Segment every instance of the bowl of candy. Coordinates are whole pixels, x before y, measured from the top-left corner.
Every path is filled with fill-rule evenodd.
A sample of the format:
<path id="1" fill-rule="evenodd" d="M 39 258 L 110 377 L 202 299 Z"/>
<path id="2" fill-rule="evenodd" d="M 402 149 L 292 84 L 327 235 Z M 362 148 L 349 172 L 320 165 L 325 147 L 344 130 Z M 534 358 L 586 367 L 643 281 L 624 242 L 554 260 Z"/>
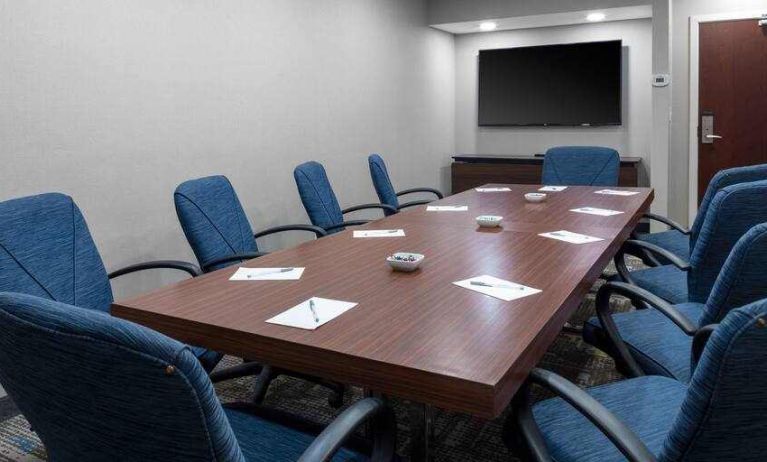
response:
<path id="1" fill-rule="evenodd" d="M 403 252 L 397 252 L 387 258 L 386 260 L 393 270 L 403 272 L 411 272 L 416 270 L 424 259 L 424 255 L 415 253 Z"/>
<path id="2" fill-rule="evenodd" d="M 487 228 L 491 228 L 498 227 L 501 223 L 503 218 L 502 216 L 486 215 L 476 216 L 476 223 L 481 227 Z"/>
<path id="3" fill-rule="evenodd" d="M 534 193 L 528 193 L 524 195 L 524 196 L 526 200 L 527 201 L 531 203 L 538 203 L 546 201 L 547 197 L 547 194 L 543 193 L 538 193 L 532 192 Z"/>

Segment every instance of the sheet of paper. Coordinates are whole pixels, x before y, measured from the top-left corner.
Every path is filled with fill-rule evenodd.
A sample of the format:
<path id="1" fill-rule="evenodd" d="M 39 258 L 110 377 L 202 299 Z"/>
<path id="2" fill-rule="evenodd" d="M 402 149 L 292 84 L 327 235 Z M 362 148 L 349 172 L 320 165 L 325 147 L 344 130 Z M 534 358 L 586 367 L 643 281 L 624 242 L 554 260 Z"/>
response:
<path id="1" fill-rule="evenodd" d="M 621 214 L 625 212 L 619 211 L 590 207 L 580 207 L 582 208 L 571 209 L 572 212 L 588 214 L 602 216 L 611 216 Z"/>
<path id="2" fill-rule="evenodd" d="M 553 232 L 539 234 L 539 236 L 558 240 L 575 244 L 583 244 L 601 241 L 605 239 L 596 237 L 585 235 L 564 230 L 563 230 Z"/>
<path id="3" fill-rule="evenodd" d="M 541 188 L 539 188 L 539 191 L 544 192 L 559 192 L 563 191 L 568 188 L 566 187 L 568 186 L 545 186 Z"/>
<path id="4" fill-rule="evenodd" d="M 478 192 L 507 192 L 511 191 L 511 188 L 507 187 L 486 187 L 484 188 L 476 188 L 474 189 Z"/>
<path id="5" fill-rule="evenodd" d="M 518 284 L 487 275 L 484 275 L 456 282 L 452 284 L 475 291 L 506 301 L 510 301 L 536 294 L 541 292 L 541 290 Z"/>
<path id="6" fill-rule="evenodd" d="M 427 206 L 427 211 L 438 211 L 436 212 L 443 211 L 468 211 L 468 206 L 463 205 L 465 206 Z"/>
<path id="7" fill-rule="evenodd" d="M 287 268 L 249 268 L 241 267 L 228 279 L 231 281 L 255 281 L 278 280 L 296 280 L 300 279 L 304 271 L 305 267 Z"/>
<path id="8" fill-rule="evenodd" d="M 311 298 L 267 320 L 267 323 L 277 324 L 304 329 L 314 330 L 358 305 L 357 303 L 347 302 L 316 297 Z M 314 307 L 314 312 L 312 312 L 310 301 L 313 301 Z"/>
<path id="9" fill-rule="evenodd" d="M 353 231 L 353 238 L 367 238 L 390 237 L 402 237 L 406 235 L 403 229 L 393 229 L 391 230 L 357 230 Z"/>
<path id="10" fill-rule="evenodd" d="M 595 194 L 607 195 L 626 196 L 632 196 L 640 193 L 637 191 L 615 190 L 608 189 L 604 189 L 604 190 L 595 191 Z"/>

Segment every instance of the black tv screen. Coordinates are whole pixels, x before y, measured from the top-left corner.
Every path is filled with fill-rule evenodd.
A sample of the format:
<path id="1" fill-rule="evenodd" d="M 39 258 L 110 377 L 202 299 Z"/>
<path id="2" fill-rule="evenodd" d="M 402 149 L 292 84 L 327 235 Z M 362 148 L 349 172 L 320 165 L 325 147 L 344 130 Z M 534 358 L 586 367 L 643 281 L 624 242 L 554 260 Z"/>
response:
<path id="1" fill-rule="evenodd" d="M 548 126 L 621 125 L 621 64 L 622 42 L 612 41 L 488 50 L 481 50 L 479 54 L 479 126 Z"/>

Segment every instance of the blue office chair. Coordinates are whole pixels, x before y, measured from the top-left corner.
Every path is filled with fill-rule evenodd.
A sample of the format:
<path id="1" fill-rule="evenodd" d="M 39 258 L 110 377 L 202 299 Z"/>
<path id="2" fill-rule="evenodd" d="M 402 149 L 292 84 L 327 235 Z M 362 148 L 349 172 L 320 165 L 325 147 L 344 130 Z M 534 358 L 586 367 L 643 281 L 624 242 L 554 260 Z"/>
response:
<path id="1" fill-rule="evenodd" d="M 259 249 L 256 240 L 261 237 L 287 231 L 305 231 L 313 233 L 319 238 L 327 234 L 324 230 L 316 226 L 298 224 L 275 227 L 254 234 L 236 193 L 229 180 L 224 176 L 212 176 L 186 181 L 177 187 L 174 193 L 174 202 L 178 218 L 185 235 L 203 271 L 208 272 L 264 255 Z"/>
<path id="2" fill-rule="evenodd" d="M 369 398 L 356 402 L 316 437 L 315 427 L 279 412 L 244 403 L 221 406 L 210 381 L 189 347 L 147 328 L 91 310 L 33 296 L 13 293 L 0 293 L 0 382 L 43 442 L 49 459 L 62 462 L 115 460 L 126 461 L 327 461 L 392 461 L 395 438 L 392 413 L 382 400 Z M 352 433 L 365 422 L 372 423 L 373 453 L 365 453 Z"/>
<path id="3" fill-rule="evenodd" d="M 560 185 L 611 186 L 618 186 L 620 163 L 620 157 L 617 151 L 609 148 L 588 146 L 565 146 L 552 148 L 546 152 L 543 164 L 542 183 L 546 185 Z"/>
<path id="4" fill-rule="evenodd" d="M 710 203 L 718 191 L 725 187 L 736 184 L 763 180 L 767 180 L 767 164 L 733 168 L 719 171 L 710 181 L 700 205 L 695 219 L 691 227 L 687 229 L 669 218 L 652 213 L 645 213 L 644 217 L 653 220 L 658 221 L 668 226 L 670 230 L 654 233 L 634 233 L 632 238 L 653 244 L 669 251 L 684 260 L 689 262 L 690 252 L 694 245 L 701 228 Z M 657 257 L 649 252 L 638 252 L 636 256 L 642 258 L 645 263 L 652 266 L 659 266 L 671 263 L 663 257 Z"/>
<path id="5" fill-rule="evenodd" d="M 323 166 L 317 162 L 311 161 L 297 166 L 294 170 L 294 176 L 301 200 L 310 219 L 313 224 L 322 228 L 330 234 L 344 230 L 346 226 L 353 226 L 365 224 L 370 220 L 356 220 L 344 221 L 343 215 L 354 211 L 377 208 L 390 213 L 396 213 L 397 209 L 387 204 L 366 204 L 355 206 L 342 210 L 334 193 Z"/>
<path id="6" fill-rule="evenodd" d="M 442 199 L 443 195 L 440 191 L 430 188 L 414 188 L 396 192 L 390 179 L 384 160 L 377 154 L 371 154 L 368 158 L 368 162 L 372 181 L 377 194 L 381 203 L 389 205 L 398 210 L 419 205 L 423 205 L 432 201 L 430 200 L 418 200 L 400 204 L 398 197 L 413 193 L 431 193 L 437 196 L 438 199 Z M 389 210 L 383 210 L 386 217 L 395 213 Z"/>
<path id="7" fill-rule="evenodd" d="M 213 271 L 246 260 L 256 258 L 266 254 L 258 250 L 256 239 L 267 235 L 294 230 L 313 232 L 318 238 L 328 234 L 322 229 L 316 226 L 299 224 L 276 227 L 254 234 L 236 193 L 229 180 L 223 176 L 211 176 L 184 182 L 178 186 L 174 194 L 174 202 L 180 223 L 190 245 L 198 261 L 205 272 Z M 255 385 L 253 400 L 257 403 L 262 402 L 273 379 L 280 375 L 288 375 L 311 381 L 329 388 L 332 392 L 327 401 L 333 407 L 340 407 L 343 403 L 344 385 L 322 379 L 275 368 L 269 365 L 263 365 Z M 253 360 L 246 359 L 244 364 L 255 364 Z"/>
<path id="8" fill-rule="evenodd" d="M 643 289 L 620 282 L 608 282 L 600 288 L 596 298 L 597 318 L 593 318 L 584 323 L 584 340 L 610 354 L 615 360 L 618 367 L 625 375 L 638 376 L 643 374 L 664 375 L 686 383 L 691 377 L 690 362 L 690 349 L 695 335 L 705 326 L 719 322 L 730 310 L 767 297 L 767 222 L 752 228 L 737 242 L 721 270 L 705 303 L 684 303 L 672 305 Z M 625 296 L 632 300 L 635 305 L 645 304 L 651 308 L 616 314 L 611 314 L 610 297 L 614 294 Z"/>
<path id="9" fill-rule="evenodd" d="M 762 300 L 730 312 L 719 325 L 710 326 L 696 335 L 692 347 L 693 374 L 689 384 L 659 376 L 643 376 L 583 390 L 552 372 L 536 369 L 530 374 L 528 384 L 537 384 L 560 396 L 531 405 L 527 387 L 517 393 L 514 416 L 507 421 L 505 437 L 508 444 L 514 444 L 512 430 L 519 430 L 520 438 L 535 460 L 565 462 L 655 461 L 761 461 L 767 451 L 767 439 L 764 432 L 767 403 L 763 398 L 767 383 L 767 300 Z"/>
<path id="10" fill-rule="evenodd" d="M 17 292 L 38 296 L 102 312 L 109 313 L 113 297 L 110 280 L 123 275 L 144 270 L 165 268 L 183 271 L 194 277 L 202 273 L 191 263 L 176 261 L 155 261 L 129 266 L 107 274 L 103 263 L 81 212 L 70 196 L 56 193 L 48 193 L 0 202 L 0 291 Z M 219 353 L 199 347 L 192 347 L 192 351 L 207 371 L 212 371 L 223 356 Z M 215 381 L 257 373 L 254 365 L 241 365 L 233 369 L 218 371 L 212 376 Z"/>
<path id="11" fill-rule="evenodd" d="M 674 304 L 689 302 L 705 303 L 720 270 L 736 242 L 749 230 L 756 225 L 767 221 L 767 180 L 731 185 L 721 189 L 714 197 L 710 204 L 688 262 L 667 250 L 645 241 L 627 240 L 615 256 L 616 268 L 621 279 L 630 284 L 640 287 L 665 300 Z M 646 251 L 667 259 L 672 264 L 633 271 L 629 271 L 625 263 L 625 253 Z"/>

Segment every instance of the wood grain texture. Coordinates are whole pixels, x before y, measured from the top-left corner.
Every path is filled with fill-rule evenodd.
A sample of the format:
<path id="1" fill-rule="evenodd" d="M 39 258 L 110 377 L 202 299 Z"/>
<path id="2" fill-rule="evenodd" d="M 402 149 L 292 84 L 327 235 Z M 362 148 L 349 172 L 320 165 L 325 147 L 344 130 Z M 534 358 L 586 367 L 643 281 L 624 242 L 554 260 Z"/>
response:
<path id="1" fill-rule="evenodd" d="M 302 266 L 307 267 L 300 281 L 228 281 L 235 268 L 229 268 L 175 284 L 145 295 L 113 304 L 112 314 L 149 326 L 180 340 L 237 356 L 260 359 L 276 366 L 362 386 L 396 396 L 486 418 L 496 417 L 503 411 L 526 376 L 545 351 L 652 200 L 652 190 L 639 189 L 640 194 L 630 197 L 608 197 L 592 194 L 597 188 L 572 188 L 539 209 L 531 209 L 518 201 L 525 187 L 512 185 L 513 193 L 479 193 L 471 191 L 444 199 L 439 204 L 467 203 L 470 212 L 436 213 L 420 208 L 366 225 L 370 229 L 400 227 L 408 234 L 403 238 L 353 239 L 350 230 L 265 256 L 242 265 L 255 267 Z M 313 332 L 270 324 L 265 320 L 313 296 L 356 302 L 360 305 Z M 543 290 L 540 294 L 514 301 L 506 302 L 455 286 L 452 282 L 486 273 Z M 427 256 L 420 270 L 409 274 L 391 272 L 384 258 L 397 251 L 413 251 Z M 605 241 L 579 246 L 540 237 L 536 233 L 566 229 L 604 237 Z M 501 211 L 513 218 L 503 229 L 492 232 L 480 231 L 466 219 L 480 214 L 476 207 L 487 213 Z M 620 218 L 585 216 L 561 210 L 586 205 L 626 210 Z"/>

